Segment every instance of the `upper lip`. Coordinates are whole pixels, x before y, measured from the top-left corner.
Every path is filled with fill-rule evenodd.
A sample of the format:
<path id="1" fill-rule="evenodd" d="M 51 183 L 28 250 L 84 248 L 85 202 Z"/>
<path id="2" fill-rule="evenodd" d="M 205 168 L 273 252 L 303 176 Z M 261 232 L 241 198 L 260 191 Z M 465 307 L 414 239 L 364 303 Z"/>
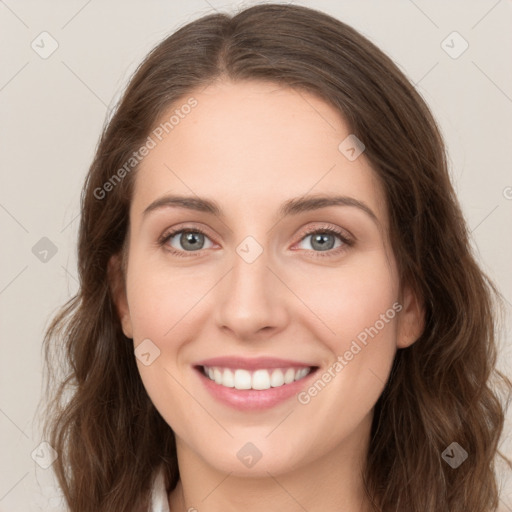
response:
<path id="1" fill-rule="evenodd" d="M 286 359 L 267 357 L 247 358 L 239 356 L 226 356 L 222 357 L 219 357 L 207 359 L 197 362 L 194 366 L 220 367 L 225 368 L 251 370 L 277 368 L 306 368 L 315 367 L 312 364 Z"/>

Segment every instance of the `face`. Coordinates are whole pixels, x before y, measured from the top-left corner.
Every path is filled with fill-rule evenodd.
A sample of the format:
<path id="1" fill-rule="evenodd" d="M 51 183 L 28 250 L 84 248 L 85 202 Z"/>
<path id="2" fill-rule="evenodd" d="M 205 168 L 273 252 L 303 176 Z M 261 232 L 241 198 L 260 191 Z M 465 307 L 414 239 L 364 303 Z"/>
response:
<path id="1" fill-rule="evenodd" d="M 349 129 L 337 111 L 313 95 L 262 82 L 233 83 L 222 81 L 190 94 L 197 103 L 162 139 L 156 142 L 137 170 L 131 207 L 125 288 L 116 301 L 125 334 L 133 339 L 141 379 L 154 405 L 176 434 L 178 449 L 212 468 L 241 475 L 279 474 L 311 464 L 330 453 L 351 457 L 351 447 L 360 446 L 368 436 L 374 406 L 386 383 L 396 350 L 414 342 L 421 332 L 421 314 L 413 293 L 399 286 L 397 269 L 388 238 L 388 219 L 382 187 L 365 157 L 350 150 Z M 164 123 L 189 96 L 161 117 Z"/>

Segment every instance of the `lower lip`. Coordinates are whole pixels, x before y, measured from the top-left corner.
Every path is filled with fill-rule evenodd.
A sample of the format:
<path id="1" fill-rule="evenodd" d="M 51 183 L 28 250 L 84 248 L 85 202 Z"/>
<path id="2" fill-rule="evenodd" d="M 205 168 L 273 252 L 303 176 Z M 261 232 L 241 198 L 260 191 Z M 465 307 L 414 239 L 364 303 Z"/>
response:
<path id="1" fill-rule="evenodd" d="M 202 369 L 195 368 L 207 390 L 219 401 L 232 407 L 242 410 L 259 410 L 268 409 L 288 400 L 302 390 L 316 372 L 316 369 L 312 370 L 307 376 L 294 382 L 277 387 L 264 390 L 240 390 L 223 386 L 218 384 L 204 375 Z"/>

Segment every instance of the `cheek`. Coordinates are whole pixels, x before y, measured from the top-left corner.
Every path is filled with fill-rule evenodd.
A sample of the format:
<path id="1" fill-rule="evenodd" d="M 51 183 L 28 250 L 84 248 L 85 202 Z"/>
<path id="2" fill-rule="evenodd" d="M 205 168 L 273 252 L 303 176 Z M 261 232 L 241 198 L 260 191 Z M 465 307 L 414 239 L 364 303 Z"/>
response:
<path id="1" fill-rule="evenodd" d="M 190 387 L 185 381 L 187 377 L 182 365 L 183 349 L 187 342 L 197 337 L 198 322 L 195 315 L 201 300 L 215 282 L 208 283 L 208 279 L 198 279 L 197 272 L 192 269 L 178 269 L 173 272 L 166 267 L 156 264 L 148 264 L 146 260 L 135 255 L 132 259 L 127 278 L 127 293 L 133 330 L 134 348 L 149 339 L 158 349 L 150 348 L 157 356 L 151 364 L 146 366 L 138 358 L 137 365 L 142 382 L 149 396 L 157 409 L 178 434 L 187 435 L 180 431 L 180 426 L 189 424 L 187 404 L 190 400 L 190 395 L 184 390 Z"/>
<path id="2" fill-rule="evenodd" d="M 393 306 L 398 296 L 398 285 L 394 268 L 390 266 L 382 253 L 370 253 L 349 264 L 330 269 L 328 273 L 324 268 L 314 272 L 306 282 L 297 280 L 295 290 L 300 290 L 300 295 L 313 314 L 305 316 L 310 323 L 314 319 L 320 319 L 318 333 L 323 332 L 321 339 L 337 354 L 342 353 L 349 348 L 350 342 L 360 334 L 377 323 L 377 327 L 382 333 L 382 338 L 393 339 L 393 333 L 388 327 L 393 322 L 385 321 L 385 328 L 382 324 L 381 315 L 385 315 L 385 320 L 391 320 L 397 316 Z"/>
<path id="3" fill-rule="evenodd" d="M 133 264 L 133 277 L 128 279 L 127 291 L 135 342 L 145 338 L 152 338 L 163 341 L 171 338 L 179 324 L 180 331 L 186 325 L 194 308 L 206 293 L 209 287 L 205 286 L 204 280 L 200 279 L 190 271 L 184 271 L 180 269 L 174 272 L 146 264 L 142 264 L 137 267 Z"/>
<path id="4" fill-rule="evenodd" d="M 146 366 L 141 359 L 137 359 L 137 366 L 143 385 L 156 408 L 178 435 L 187 435 L 180 427 L 188 424 L 186 402 L 191 399 L 182 386 L 183 378 L 177 361 L 184 333 L 194 325 L 191 309 L 198 299 L 199 287 L 194 279 L 169 276 L 169 272 L 163 272 L 157 266 L 145 264 L 141 261 L 137 266 L 137 260 L 132 258 L 132 274 L 128 274 L 127 292 L 133 331 L 134 349 L 149 339 L 154 345 L 148 344 L 152 362 Z"/>
<path id="5" fill-rule="evenodd" d="M 359 259 L 356 264 L 337 269 L 331 276 L 325 276 L 320 272 L 314 281 L 316 285 L 308 293 L 308 305 L 324 323 L 316 322 L 317 336 L 329 350 L 330 358 L 312 386 L 299 397 L 299 402 L 312 410 L 322 404 L 323 415 L 319 415 L 318 429 L 324 421 L 338 424 L 340 416 L 345 418 L 344 428 L 349 431 L 370 411 L 381 394 L 389 375 L 396 350 L 397 320 L 401 306 L 398 302 L 398 287 L 394 268 L 389 266 L 386 258 L 373 254 L 365 260 Z M 333 431 L 327 435 L 326 442 L 331 442 L 338 433 Z"/>

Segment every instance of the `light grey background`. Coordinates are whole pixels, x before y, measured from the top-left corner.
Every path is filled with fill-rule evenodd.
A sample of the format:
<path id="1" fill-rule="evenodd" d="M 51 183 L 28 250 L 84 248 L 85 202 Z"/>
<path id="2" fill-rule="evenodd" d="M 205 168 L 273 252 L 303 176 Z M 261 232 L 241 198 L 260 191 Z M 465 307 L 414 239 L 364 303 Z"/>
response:
<path id="1" fill-rule="evenodd" d="M 157 42 L 187 22 L 217 10 L 232 12 L 236 8 L 257 3 L 214 0 L 195 0 L 185 2 L 100 0 L 44 1 L 0 0 L 1 65 L 0 70 L 1 167 L 0 220 L 2 239 L 0 266 L 1 349 L 0 361 L 0 512 L 60 510 L 50 469 L 42 469 L 30 456 L 42 440 L 34 415 L 41 394 L 42 374 L 41 345 L 43 332 L 54 312 L 77 290 L 75 239 L 78 225 L 80 190 L 105 118 L 138 63 Z M 512 170 L 512 3 L 506 0 L 454 1 L 399 0 L 395 1 L 323 1 L 294 1 L 324 11 L 353 26 L 390 55 L 423 95 L 439 122 L 448 147 L 454 183 L 473 236 L 475 250 L 485 271 L 497 282 L 506 299 L 509 316 L 512 302 Z M 512 511 L 512 479 L 498 460 L 503 475 L 502 510 Z M 511 340 L 505 336 L 500 353 L 500 367 L 510 375 L 512 357 Z M 38 258 L 31 250 L 42 237 L 48 237 L 58 250 L 55 255 L 40 253 Z M 512 458 L 510 413 L 501 449 Z M 464 44 L 452 31 L 457 31 L 470 47 L 455 59 L 445 51 L 458 52 Z M 39 55 L 50 50 L 53 38 L 59 46 L 47 59 Z M 39 36 L 44 30 L 52 36 Z"/>

